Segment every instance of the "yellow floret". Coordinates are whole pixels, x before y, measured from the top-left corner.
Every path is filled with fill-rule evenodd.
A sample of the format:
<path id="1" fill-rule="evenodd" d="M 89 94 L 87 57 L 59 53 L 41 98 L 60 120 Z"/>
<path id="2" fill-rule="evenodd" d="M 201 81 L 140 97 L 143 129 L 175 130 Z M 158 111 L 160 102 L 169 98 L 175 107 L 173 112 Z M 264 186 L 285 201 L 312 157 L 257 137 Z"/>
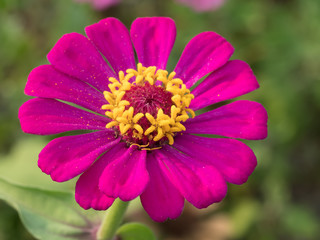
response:
<path id="1" fill-rule="evenodd" d="M 181 123 L 186 121 L 190 118 L 188 112 L 192 117 L 196 117 L 194 111 L 189 108 L 190 103 L 194 96 L 186 86 L 181 79 L 175 77 L 176 73 L 174 71 L 169 74 L 166 70 L 158 69 L 155 66 L 145 67 L 139 62 L 136 69 L 127 69 L 126 72 L 120 71 L 118 75 L 118 79 L 110 76 L 108 86 L 110 90 L 103 92 L 105 98 L 108 103 L 102 106 L 102 110 L 106 110 L 105 115 L 113 120 L 105 126 L 108 128 L 118 127 L 121 134 L 125 135 L 129 129 L 133 129 L 133 136 L 137 138 L 141 139 L 143 135 L 149 136 L 149 139 L 156 142 L 166 137 L 171 146 L 174 142 L 174 137 L 177 132 L 186 131 L 186 127 Z M 130 90 L 132 85 L 136 85 L 143 86 L 147 83 L 154 85 L 157 81 L 160 82 L 163 88 L 172 94 L 172 99 L 173 104 L 169 115 L 165 114 L 162 109 L 158 109 L 156 118 L 149 113 L 138 113 L 134 114 L 134 109 L 127 100 L 122 100 L 126 93 L 126 92 Z M 137 124 L 142 117 L 146 117 L 150 123 L 150 127 L 143 129 L 141 125 Z M 146 150 L 158 149 L 159 148 L 143 148 Z M 130 81 L 135 76 L 135 81 L 130 82 Z M 141 148 L 149 145 L 142 146 L 141 144 Z M 132 145 L 138 145 L 133 143 L 132 143 Z"/>

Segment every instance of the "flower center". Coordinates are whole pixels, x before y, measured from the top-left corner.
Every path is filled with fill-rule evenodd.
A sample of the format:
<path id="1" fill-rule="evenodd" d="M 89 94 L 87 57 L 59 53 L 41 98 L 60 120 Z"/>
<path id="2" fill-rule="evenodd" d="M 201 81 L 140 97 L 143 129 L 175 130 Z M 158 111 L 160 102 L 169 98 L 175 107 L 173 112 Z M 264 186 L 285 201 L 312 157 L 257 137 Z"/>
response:
<path id="1" fill-rule="evenodd" d="M 168 143 L 171 145 L 174 143 L 174 136 L 179 132 L 186 130 L 182 123 L 186 121 L 190 116 L 195 117 L 194 112 L 188 108 L 194 96 L 186 86 L 181 79 L 174 78 L 175 72 L 168 74 L 168 72 L 154 67 L 144 67 L 139 63 L 136 69 L 127 69 L 125 74 L 121 70 L 119 73 L 119 79 L 109 78 L 110 83 L 108 86 L 110 91 L 104 91 L 104 95 L 109 104 L 102 105 L 102 109 L 106 110 L 105 115 L 113 120 L 106 125 L 106 128 L 113 128 L 117 134 L 121 135 L 123 141 L 127 142 L 128 146 L 133 145 L 137 145 L 144 150 L 151 150 L 161 148 L 161 146 Z"/>

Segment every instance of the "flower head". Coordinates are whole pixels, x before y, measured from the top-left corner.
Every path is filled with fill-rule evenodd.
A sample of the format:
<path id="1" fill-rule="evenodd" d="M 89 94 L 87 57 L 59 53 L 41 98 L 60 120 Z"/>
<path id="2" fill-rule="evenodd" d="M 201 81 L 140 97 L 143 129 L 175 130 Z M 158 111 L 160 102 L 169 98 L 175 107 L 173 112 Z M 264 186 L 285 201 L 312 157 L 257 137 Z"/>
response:
<path id="1" fill-rule="evenodd" d="M 37 97 L 28 101 L 20 108 L 19 115 L 23 131 L 32 134 L 47 135 L 76 130 L 93 130 L 89 133 L 60 137 L 50 142 L 39 154 L 38 166 L 55 181 L 66 181 L 81 174 L 76 184 L 75 197 L 80 206 L 86 209 L 104 210 L 111 206 L 116 197 L 126 202 L 140 196 L 143 207 L 156 222 L 176 218 L 181 214 L 185 199 L 198 208 L 204 208 L 223 199 L 227 191 L 226 182 L 241 184 L 246 182 L 256 165 L 256 158 L 251 149 L 237 139 L 264 139 L 267 135 L 267 113 L 261 104 L 251 101 L 239 100 L 200 114 L 194 112 L 210 105 L 240 96 L 254 90 L 259 86 L 249 66 L 241 60 L 229 60 L 234 48 L 224 38 L 213 32 L 204 32 L 193 38 L 186 46 L 173 72 L 166 71 L 166 64 L 176 37 L 175 23 L 172 19 L 163 17 L 139 18 L 133 22 L 130 33 L 120 21 L 114 18 L 107 18 L 86 28 L 87 37 L 76 33 L 67 34 L 62 37 L 48 54 L 50 64 L 37 67 L 30 73 L 25 90 L 25 94 Z M 204 77 L 204 80 L 191 91 L 190 87 Z M 213 138 L 208 135 L 220 135 L 228 138 Z M 134 49 L 137 55 L 138 63 L 136 63 Z M 198 136 L 205 133 L 207 137 Z"/>
<path id="2" fill-rule="evenodd" d="M 172 146 L 174 142 L 174 136 L 179 132 L 186 130 L 182 123 L 189 119 L 188 113 L 195 117 L 195 113 L 189 107 L 191 101 L 194 97 L 186 87 L 182 80 L 174 77 L 174 72 L 168 75 L 167 71 L 160 69 L 154 66 L 146 68 L 139 63 L 137 69 L 126 69 L 127 74 L 125 76 L 122 70 L 119 73 L 119 81 L 115 78 L 110 78 L 109 91 L 105 91 L 104 94 L 108 104 L 102 106 L 106 111 L 105 115 L 113 120 L 107 124 L 105 128 L 112 128 L 121 135 L 123 140 L 127 142 L 128 146 L 135 145 L 144 150 L 152 150 L 159 149 L 168 142 Z"/>

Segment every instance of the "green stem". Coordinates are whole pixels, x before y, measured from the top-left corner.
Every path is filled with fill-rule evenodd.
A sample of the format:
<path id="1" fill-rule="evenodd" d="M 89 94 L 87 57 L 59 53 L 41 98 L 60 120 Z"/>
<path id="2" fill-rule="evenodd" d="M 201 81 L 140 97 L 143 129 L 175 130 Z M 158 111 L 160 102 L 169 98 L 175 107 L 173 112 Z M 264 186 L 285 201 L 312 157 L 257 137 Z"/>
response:
<path id="1" fill-rule="evenodd" d="M 112 240 L 118 228 L 122 221 L 124 213 L 125 213 L 128 206 L 129 202 L 124 202 L 119 199 L 116 199 L 114 203 L 112 205 L 107 211 L 105 217 L 102 222 L 98 230 L 97 235 L 97 240 Z"/>

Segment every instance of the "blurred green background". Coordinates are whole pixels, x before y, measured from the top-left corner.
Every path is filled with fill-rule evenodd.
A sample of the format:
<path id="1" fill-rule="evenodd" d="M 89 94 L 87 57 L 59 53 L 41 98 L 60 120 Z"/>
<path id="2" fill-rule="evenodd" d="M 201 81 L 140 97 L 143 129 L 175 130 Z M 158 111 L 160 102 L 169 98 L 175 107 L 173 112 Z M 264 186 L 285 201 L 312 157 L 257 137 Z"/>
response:
<path id="1" fill-rule="evenodd" d="M 159 224 L 153 223 L 139 207 L 131 211 L 127 219 L 145 222 L 155 230 L 160 239 L 172 240 L 179 239 L 229 239 L 270 240 L 277 239 L 316 240 L 320 238 L 320 109 L 320 0 L 230 0 L 221 8 L 216 11 L 199 14 L 170 0 L 123 0 L 121 4 L 102 12 L 97 12 L 86 4 L 78 4 L 70 0 L 0 0 L 0 173 L 1 177 L 16 183 L 49 189 L 74 190 L 74 181 L 66 183 L 55 183 L 37 167 L 37 155 L 52 137 L 34 136 L 21 133 L 17 114 L 19 106 L 29 98 L 23 93 L 28 74 L 36 66 L 47 63 L 45 56 L 63 34 L 71 32 L 83 32 L 84 27 L 98 21 L 102 18 L 112 16 L 119 18 L 129 27 L 135 17 L 160 15 L 172 17 L 176 22 L 178 31 L 177 40 L 170 59 L 168 69 L 172 70 L 187 42 L 198 33 L 205 31 L 214 31 L 225 37 L 236 48 L 232 59 L 242 59 L 251 65 L 261 85 L 260 89 L 241 98 L 254 100 L 263 103 L 269 114 L 269 136 L 265 141 L 246 142 L 254 151 L 258 158 L 258 167 L 247 183 L 241 186 L 234 186 L 230 184 L 228 194 L 224 201 L 205 210 L 196 210 L 187 204 L 183 215 L 177 220 Z M 16 212 L 4 202 L 0 201 L 0 240 L 33 239 L 22 225 Z"/>

